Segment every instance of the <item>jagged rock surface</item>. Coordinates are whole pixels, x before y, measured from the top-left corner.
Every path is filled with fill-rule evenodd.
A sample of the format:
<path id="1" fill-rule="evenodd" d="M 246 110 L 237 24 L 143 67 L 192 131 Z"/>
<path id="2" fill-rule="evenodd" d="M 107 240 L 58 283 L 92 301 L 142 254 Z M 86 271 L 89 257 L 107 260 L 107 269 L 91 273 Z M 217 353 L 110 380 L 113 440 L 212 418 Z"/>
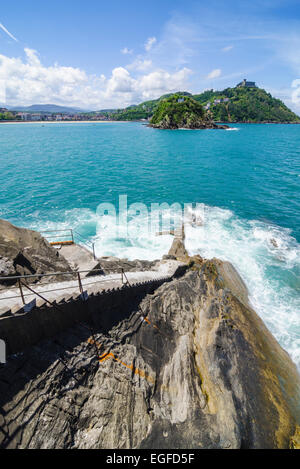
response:
<path id="1" fill-rule="evenodd" d="M 0 277 L 16 276 L 21 275 L 31 275 L 43 273 L 60 272 L 66 272 L 71 270 L 67 261 L 37 232 L 22 228 L 17 227 L 4 220 L 0 220 Z M 14 283 L 13 281 L 0 281 L 3 285 Z"/>
<path id="2" fill-rule="evenodd" d="M 0 371 L 0 446 L 7 448 L 266 448 L 287 448 L 294 443 L 299 421 L 299 376 L 295 366 L 248 304 L 247 291 L 241 279 L 231 265 L 217 261 L 204 261 L 196 258 L 190 262 L 190 268 L 182 277 L 162 286 L 141 303 L 139 311 L 134 311 L 116 327 L 105 334 L 98 330 L 93 337 L 89 329 L 78 325 L 53 341 L 48 341 L 10 359 L 8 364 Z"/>

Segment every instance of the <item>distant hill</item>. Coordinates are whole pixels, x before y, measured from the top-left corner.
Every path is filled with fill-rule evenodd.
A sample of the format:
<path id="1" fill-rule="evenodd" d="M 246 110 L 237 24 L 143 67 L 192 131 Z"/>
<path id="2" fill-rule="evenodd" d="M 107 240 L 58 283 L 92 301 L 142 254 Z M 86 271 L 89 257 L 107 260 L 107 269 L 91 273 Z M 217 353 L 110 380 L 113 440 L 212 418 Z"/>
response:
<path id="1" fill-rule="evenodd" d="M 180 92 L 166 94 L 155 100 L 146 101 L 138 105 L 131 105 L 124 109 L 104 110 L 98 112 L 108 116 L 113 120 L 127 120 L 131 121 L 145 119 L 152 117 L 154 110 L 158 104 L 161 100 L 166 99 L 174 95 L 188 96 L 192 97 L 192 94 L 187 92 L 182 92 L 178 91 Z"/>
<path id="2" fill-rule="evenodd" d="M 21 107 L 23 106 L 15 107 L 10 107 L 10 111 L 15 111 L 33 113 L 66 113 L 87 112 L 77 108 L 68 107 L 64 106 L 61 106 L 53 104 L 36 104 L 28 107 Z"/>
<path id="3" fill-rule="evenodd" d="M 203 105 L 208 107 L 215 121 L 224 122 L 238 122 L 261 123 L 266 122 L 281 123 L 300 122 L 300 118 L 293 112 L 280 100 L 274 97 L 263 89 L 258 88 L 238 87 L 233 88 L 228 88 L 222 91 L 207 91 L 193 97 Z"/>
<path id="4" fill-rule="evenodd" d="M 274 97 L 263 89 L 254 87 L 237 87 L 233 88 L 228 88 L 222 91 L 209 90 L 200 94 L 192 95 L 186 92 L 178 92 L 173 94 L 184 96 L 191 96 L 202 105 L 207 108 L 213 119 L 218 122 L 237 122 L 262 123 L 266 122 L 283 123 L 300 122 L 300 118 L 294 113 L 280 100 Z M 125 109 L 121 109 L 106 113 L 107 117 L 113 120 L 139 120 L 151 118 L 155 112 L 155 110 L 161 101 L 171 96 L 172 94 L 162 96 L 158 99 L 144 102 L 138 105 L 129 107 Z"/>
<path id="5" fill-rule="evenodd" d="M 293 112 L 280 100 L 274 97 L 263 89 L 257 87 L 239 86 L 241 87 L 227 88 L 221 91 L 208 90 L 202 93 L 193 95 L 185 91 L 181 91 L 174 93 L 165 94 L 158 99 L 146 101 L 138 105 L 131 105 L 124 109 L 106 109 L 95 112 L 91 112 L 76 108 L 51 104 L 37 104 L 27 107 L 10 107 L 9 111 L 17 111 L 33 113 L 51 113 L 71 114 L 80 113 L 93 115 L 100 114 L 109 119 L 118 121 L 122 120 L 129 121 L 149 120 L 154 114 L 157 107 L 161 101 L 175 95 L 188 97 L 192 97 L 202 105 L 216 122 L 232 123 L 237 122 L 262 123 L 266 122 L 279 123 L 283 123 L 300 122 L 300 117 Z"/>

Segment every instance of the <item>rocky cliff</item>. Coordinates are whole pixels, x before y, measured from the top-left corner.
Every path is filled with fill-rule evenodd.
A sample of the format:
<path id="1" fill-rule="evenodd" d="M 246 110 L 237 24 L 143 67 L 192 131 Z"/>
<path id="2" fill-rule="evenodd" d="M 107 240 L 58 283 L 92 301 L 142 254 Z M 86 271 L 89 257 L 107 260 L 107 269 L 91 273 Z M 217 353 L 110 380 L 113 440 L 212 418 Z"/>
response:
<path id="1" fill-rule="evenodd" d="M 59 253 L 56 249 L 52 248 L 48 242 L 37 232 L 17 227 L 4 220 L 0 220 L 0 277 L 11 277 L 21 275 L 32 275 L 44 273 L 59 272 L 66 272 L 72 270 L 67 262 Z M 14 281 L 0 281 L 0 286 L 14 283 Z"/>
<path id="2" fill-rule="evenodd" d="M 66 332 L 10 358 L 7 365 L 0 370 L 0 445 L 4 448 L 279 448 L 296 447 L 299 436 L 299 413 L 300 379 L 296 368 L 289 356 L 278 344 L 248 303 L 247 288 L 231 264 L 216 260 L 206 261 L 199 257 L 187 260 L 187 268 L 181 277 L 163 285 L 137 305 L 131 306 L 121 322 L 108 331 L 77 324 Z"/>

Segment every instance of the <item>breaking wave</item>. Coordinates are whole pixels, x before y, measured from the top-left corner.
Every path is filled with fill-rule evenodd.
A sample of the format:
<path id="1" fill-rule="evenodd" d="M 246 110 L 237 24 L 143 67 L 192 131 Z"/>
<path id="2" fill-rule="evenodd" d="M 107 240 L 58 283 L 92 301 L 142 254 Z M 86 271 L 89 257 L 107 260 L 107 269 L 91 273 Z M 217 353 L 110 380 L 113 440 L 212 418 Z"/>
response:
<path id="1" fill-rule="evenodd" d="M 191 255 L 200 254 L 207 259 L 215 257 L 231 262 L 239 272 L 248 287 L 250 302 L 279 342 L 290 354 L 295 363 L 300 367 L 300 320 L 299 316 L 300 306 L 300 246 L 287 229 L 258 220 L 245 220 L 235 215 L 232 211 L 214 207 L 204 206 L 204 226 L 193 226 L 188 222 L 185 227 L 186 235 L 186 247 Z M 91 210 L 75 209 L 64 213 L 63 222 L 50 221 L 46 223 L 39 222 L 34 228 L 38 230 L 75 228 L 88 242 L 95 242 L 97 256 L 115 256 L 121 258 L 155 260 L 168 253 L 173 239 L 172 235 L 157 236 L 157 232 L 149 232 L 147 217 L 137 216 L 130 219 L 130 235 L 127 239 L 118 233 L 115 219 L 107 216 L 101 219 Z"/>

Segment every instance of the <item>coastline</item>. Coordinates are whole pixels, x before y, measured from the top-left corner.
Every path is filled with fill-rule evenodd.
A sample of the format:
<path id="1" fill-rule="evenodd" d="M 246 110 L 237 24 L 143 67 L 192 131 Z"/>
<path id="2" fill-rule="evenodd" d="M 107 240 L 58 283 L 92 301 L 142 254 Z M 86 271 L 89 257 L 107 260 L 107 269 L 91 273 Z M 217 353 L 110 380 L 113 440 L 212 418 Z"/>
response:
<path id="1" fill-rule="evenodd" d="M 110 121 L 106 120 L 96 121 L 92 121 L 86 120 L 88 121 L 10 121 L 4 122 L 6 121 L 0 121 L 0 125 L 2 124 L 6 125 L 27 124 L 44 124 L 42 125 L 51 124 L 95 124 L 116 123 L 123 123 L 134 122 L 132 121 L 114 121 L 110 120 Z"/>
<path id="2" fill-rule="evenodd" d="M 144 121 L 134 120 L 124 120 L 120 121 L 116 120 L 99 120 L 95 121 L 89 120 L 85 120 L 83 121 L 0 121 L 0 125 L 4 124 L 5 125 L 28 124 L 44 124 L 42 125 L 51 124 L 94 124 L 117 123 L 140 123 L 145 125 L 149 127 L 153 126 L 146 124 L 148 123 Z M 225 123 L 217 121 L 214 123 L 218 124 L 233 125 L 237 124 L 239 125 L 243 124 L 264 125 L 271 125 L 269 124 L 278 125 L 300 125 L 300 121 L 298 122 L 227 122 Z"/>

